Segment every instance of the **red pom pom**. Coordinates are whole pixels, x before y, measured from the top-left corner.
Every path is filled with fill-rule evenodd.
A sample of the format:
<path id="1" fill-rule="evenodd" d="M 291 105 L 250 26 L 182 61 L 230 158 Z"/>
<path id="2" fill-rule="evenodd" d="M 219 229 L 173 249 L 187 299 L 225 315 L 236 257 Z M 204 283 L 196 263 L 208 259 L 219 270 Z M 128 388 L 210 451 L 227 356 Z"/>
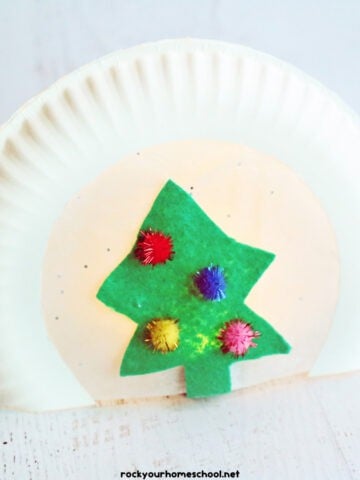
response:
<path id="1" fill-rule="evenodd" d="M 172 259 L 174 254 L 172 238 L 160 232 L 150 230 L 140 232 L 137 244 L 135 250 L 135 255 L 140 262 L 144 265 L 155 265 L 160 264 Z"/>

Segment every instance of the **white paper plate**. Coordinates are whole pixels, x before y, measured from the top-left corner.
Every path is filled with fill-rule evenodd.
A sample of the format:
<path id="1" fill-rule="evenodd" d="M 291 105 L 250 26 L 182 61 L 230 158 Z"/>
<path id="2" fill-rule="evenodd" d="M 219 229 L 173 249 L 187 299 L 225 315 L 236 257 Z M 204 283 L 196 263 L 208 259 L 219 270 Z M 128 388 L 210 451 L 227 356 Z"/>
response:
<path id="1" fill-rule="evenodd" d="M 313 370 L 315 374 L 335 373 L 356 369 L 360 366 L 360 351 L 357 347 L 359 310 L 356 288 L 360 272 L 358 246 L 360 242 L 359 219 L 360 212 L 357 182 L 360 172 L 360 132 L 358 119 L 337 97 L 313 80 L 292 67 L 268 56 L 244 47 L 203 40 L 172 40 L 138 47 L 107 56 L 69 75 L 25 105 L 2 129 L 0 135 L 1 167 L 0 189 L 1 299 L 1 333 L 0 346 L 1 404 L 12 407 L 39 410 L 93 404 L 94 400 L 78 383 L 47 337 L 41 310 L 41 278 L 43 257 L 52 226 L 69 198 L 106 168 L 126 154 L 152 145 L 174 140 L 192 138 L 211 138 L 245 144 L 277 157 L 298 172 L 320 199 L 327 210 L 337 234 L 340 247 L 342 274 L 341 296 L 332 332 Z"/>

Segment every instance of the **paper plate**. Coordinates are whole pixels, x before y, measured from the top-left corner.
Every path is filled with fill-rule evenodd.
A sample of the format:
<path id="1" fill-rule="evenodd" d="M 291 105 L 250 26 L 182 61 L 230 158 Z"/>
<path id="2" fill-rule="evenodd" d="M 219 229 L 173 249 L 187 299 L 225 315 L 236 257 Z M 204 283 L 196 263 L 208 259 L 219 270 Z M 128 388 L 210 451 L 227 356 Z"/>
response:
<path id="1" fill-rule="evenodd" d="M 62 408 L 94 404 L 96 399 L 86 391 L 66 364 L 48 337 L 43 316 L 41 285 L 44 254 L 54 223 L 59 217 L 67 201 L 103 171 L 126 155 L 156 144 L 192 138 L 204 138 L 244 144 L 277 158 L 297 172 L 320 199 L 336 232 L 340 249 L 342 277 L 340 300 L 330 335 L 312 370 L 314 374 L 338 373 L 359 368 L 360 356 L 357 344 L 359 306 L 355 291 L 360 268 L 357 247 L 359 243 L 359 194 L 356 182 L 359 174 L 360 132 L 358 119 L 338 98 L 316 82 L 292 67 L 269 56 L 244 47 L 204 40 L 172 40 L 142 46 L 109 55 L 67 76 L 23 107 L 2 129 L 0 134 L 1 168 L 0 190 L 1 200 L 1 331 L 0 349 L 2 381 L 0 399 L 4 406 L 34 410 Z"/>

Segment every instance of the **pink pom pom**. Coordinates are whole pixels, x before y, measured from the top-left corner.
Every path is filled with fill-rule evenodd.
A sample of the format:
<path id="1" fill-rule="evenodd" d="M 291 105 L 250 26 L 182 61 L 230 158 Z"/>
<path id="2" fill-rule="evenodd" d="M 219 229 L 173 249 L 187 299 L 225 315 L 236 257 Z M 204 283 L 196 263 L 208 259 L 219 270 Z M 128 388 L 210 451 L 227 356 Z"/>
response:
<path id="1" fill-rule="evenodd" d="M 231 353 L 237 357 L 244 356 L 250 347 L 255 347 L 258 345 L 252 341 L 260 336 L 260 332 L 252 330 L 251 325 L 239 319 L 234 319 L 225 323 L 225 324 L 218 337 L 222 344 L 221 348 L 224 353 Z"/>

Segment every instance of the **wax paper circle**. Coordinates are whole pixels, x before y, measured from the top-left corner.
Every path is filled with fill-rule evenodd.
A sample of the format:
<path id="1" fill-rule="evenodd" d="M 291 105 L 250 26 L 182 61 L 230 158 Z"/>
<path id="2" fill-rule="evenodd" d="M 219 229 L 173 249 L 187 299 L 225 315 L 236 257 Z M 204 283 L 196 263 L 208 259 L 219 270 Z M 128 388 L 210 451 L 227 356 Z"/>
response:
<path id="1" fill-rule="evenodd" d="M 104 402 L 127 398 L 181 393 L 185 391 L 182 367 L 139 376 L 119 377 L 120 363 L 136 326 L 132 320 L 100 303 L 96 296 L 98 289 L 109 274 L 132 249 L 142 222 L 168 177 L 188 191 L 204 210 L 227 234 L 241 242 L 274 253 L 276 257 L 244 302 L 275 328 L 293 346 L 290 355 L 277 355 L 231 365 L 233 388 L 238 388 L 285 376 L 307 372 L 313 364 L 328 334 L 338 293 L 339 267 L 335 237 L 327 216 L 311 191 L 289 168 L 275 159 L 243 146 L 224 142 L 193 140 L 155 146 L 123 158 L 75 196 L 67 205 L 52 230 L 45 258 L 43 280 L 43 304 L 49 335 L 64 359 L 86 390 L 97 400 Z"/>

